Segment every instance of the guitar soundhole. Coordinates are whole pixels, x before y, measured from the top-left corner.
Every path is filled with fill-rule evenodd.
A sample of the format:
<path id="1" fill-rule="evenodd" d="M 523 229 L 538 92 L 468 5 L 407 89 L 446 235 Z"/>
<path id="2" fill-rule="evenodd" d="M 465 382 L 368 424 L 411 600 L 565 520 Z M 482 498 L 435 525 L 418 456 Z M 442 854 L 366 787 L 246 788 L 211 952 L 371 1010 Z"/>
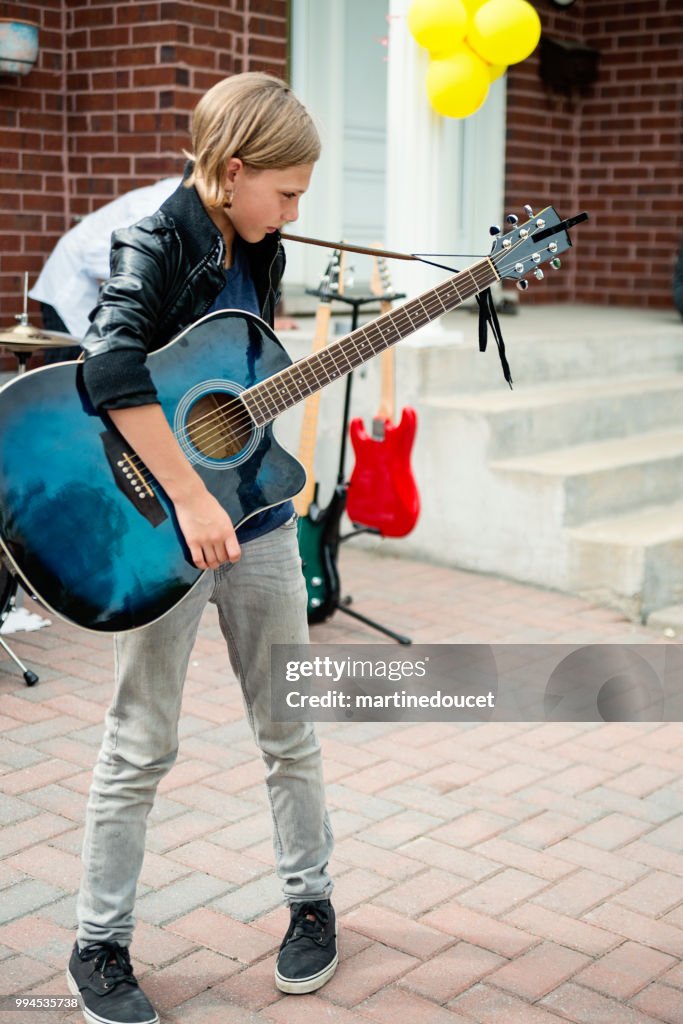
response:
<path id="1" fill-rule="evenodd" d="M 233 458 L 243 450 L 250 441 L 252 423 L 243 403 L 238 397 L 221 392 L 211 392 L 198 399 L 189 411 L 187 419 L 187 432 L 194 447 L 204 456 L 211 459 L 220 460 Z"/>

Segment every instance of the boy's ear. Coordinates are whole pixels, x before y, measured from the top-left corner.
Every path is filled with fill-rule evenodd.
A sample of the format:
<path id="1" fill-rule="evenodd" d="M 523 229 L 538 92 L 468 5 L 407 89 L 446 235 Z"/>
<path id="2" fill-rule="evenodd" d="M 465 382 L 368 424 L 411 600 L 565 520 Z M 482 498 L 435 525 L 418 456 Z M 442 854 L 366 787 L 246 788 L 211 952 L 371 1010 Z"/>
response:
<path id="1" fill-rule="evenodd" d="M 237 157 L 232 157 L 228 162 L 226 168 L 226 176 L 228 181 L 232 184 L 234 184 L 235 179 L 240 170 L 244 167 L 243 161 Z"/>

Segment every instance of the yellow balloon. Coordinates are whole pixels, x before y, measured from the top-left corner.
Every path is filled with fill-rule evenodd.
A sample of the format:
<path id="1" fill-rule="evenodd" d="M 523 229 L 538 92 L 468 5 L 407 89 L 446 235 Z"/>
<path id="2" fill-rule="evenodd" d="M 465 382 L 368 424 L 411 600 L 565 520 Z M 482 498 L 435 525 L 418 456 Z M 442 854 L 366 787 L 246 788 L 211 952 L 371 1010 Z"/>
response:
<path id="1" fill-rule="evenodd" d="M 441 53 L 453 51 L 462 43 L 467 29 L 468 15 L 462 0 L 415 0 L 408 11 L 407 20 L 409 29 L 418 44 L 433 53 Z"/>
<path id="2" fill-rule="evenodd" d="M 467 42 L 484 60 L 493 65 L 507 65 L 517 63 L 527 58 L 537 46 L 541 35 L 541 22 L 535 8 L 525 0 L 487 0 L 473 16 L 467 36 Z"/>
<path id="3" fill-rule="evenodd" d="M 473 15 L 487 0 L 462 0 L 465 7 L 469 16 L 472 17 Z"/>
<path id="4" fill-rule="evenodd" d="M 507 65 L 489 65 L 489 71 L 491 83 L 501 77 L 507 70 Z"/>
<path id="5" fill-rule="evenodd" d="M 464 44 L 461 49 L 447 57 L 432 59 L 428 68 L 426 84 L 428 98 L 433 109 L 443 116 L 453 118 L 465 118 L 476 112 L 484 102 L 489 90 L 490 76 L 487 64 Z"/>

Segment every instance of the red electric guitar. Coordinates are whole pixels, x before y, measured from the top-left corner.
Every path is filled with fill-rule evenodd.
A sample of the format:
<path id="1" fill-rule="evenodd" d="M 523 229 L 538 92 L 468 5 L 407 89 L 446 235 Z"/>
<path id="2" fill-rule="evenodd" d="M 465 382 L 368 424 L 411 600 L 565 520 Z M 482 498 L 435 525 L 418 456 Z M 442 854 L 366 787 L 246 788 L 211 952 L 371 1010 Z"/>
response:
<path id="1" fill-rule="evenodd" d="M 367 433 L 362 418 L 355 418 L 350 422 L 349 432 L 355 455 L 355 464 L 349 483 L 347 498 L 347 514 L 353 523 L 372 528 L 385 537 L 403 537 L 414 528 L 420 513 L 420 499 L 410 462 L 417 424 L 416 411 L 410 407 L 404 408 L 398 426 L 393 422 L 395 398 L 394 353 L 390 347 L 381 354 L 381 398 L 379 408 L 373 420 L 371 434 Z M 384 296 L 381 303 L 381 316 L 391 310 L 391 285 L 385 261 L 376 256 L 372 284 L 373 293 Z"/>

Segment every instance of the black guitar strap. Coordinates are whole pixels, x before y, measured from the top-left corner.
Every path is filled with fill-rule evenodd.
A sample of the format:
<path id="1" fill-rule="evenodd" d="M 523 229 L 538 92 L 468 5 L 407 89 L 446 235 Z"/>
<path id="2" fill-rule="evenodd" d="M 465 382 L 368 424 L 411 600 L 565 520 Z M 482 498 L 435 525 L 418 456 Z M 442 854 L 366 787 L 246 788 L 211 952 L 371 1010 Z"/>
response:
<path id="1" fill-rule="evenodd" d="M 489 287 L 475 296 L 480 310 L 478 328 L 480 352 L 485 352 L 487 347 L 489 325 L 494 335 L 504 378 L 512 390 L 513 384 L 510 367 L 506 355 L 505 346 L 500 325 Z M 457 268 L 448 267 L 425 258 L 427 254 L 411 254 L 375 248 L 364 247 L 342 242 L 331 242 L 315 238 L 281 232 L 282 239 L 324 247 L 328 249 L 337 249 L 362 254 L 406 261 L 420 261 L 458 274 Z"/>
<path id="2" fill-rule="evenodd" d="M 488 336 L 488 327 L 490 326 L 494 336 L 504 377 L 511 390 L 513 386 L 510 367 L 506 355 L 505 346 L 497 314 L 491 293 L 491 289 L 487 288 L 476 296 L 479 309 L 479 352 L 486 352 Z"/>

